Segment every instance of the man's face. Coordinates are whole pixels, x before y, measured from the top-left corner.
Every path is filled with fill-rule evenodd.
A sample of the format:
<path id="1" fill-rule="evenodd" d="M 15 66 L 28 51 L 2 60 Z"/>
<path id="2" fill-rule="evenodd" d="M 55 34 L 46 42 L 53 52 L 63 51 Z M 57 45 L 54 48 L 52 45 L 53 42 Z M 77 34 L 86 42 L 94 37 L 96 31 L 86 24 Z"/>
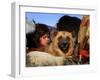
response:
<path id="1" fill-rule="evenodd" d="M 41 37 L 40 38 L 40 45 L 44 47 L 48 46 L 49 42 L 49 39 L 48 34 L 46 34 Z"/>

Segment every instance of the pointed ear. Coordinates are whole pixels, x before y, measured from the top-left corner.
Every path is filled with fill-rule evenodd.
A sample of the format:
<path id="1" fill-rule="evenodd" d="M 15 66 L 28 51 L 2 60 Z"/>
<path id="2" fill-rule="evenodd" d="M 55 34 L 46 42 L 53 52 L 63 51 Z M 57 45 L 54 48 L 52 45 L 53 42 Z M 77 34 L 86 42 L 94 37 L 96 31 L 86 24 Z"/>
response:
<path id="1" fill-rule="evenodd" d="M 53 32 L 53 36 L 55 37 L 57 35 L 58 31 L 57 30 Z"/>

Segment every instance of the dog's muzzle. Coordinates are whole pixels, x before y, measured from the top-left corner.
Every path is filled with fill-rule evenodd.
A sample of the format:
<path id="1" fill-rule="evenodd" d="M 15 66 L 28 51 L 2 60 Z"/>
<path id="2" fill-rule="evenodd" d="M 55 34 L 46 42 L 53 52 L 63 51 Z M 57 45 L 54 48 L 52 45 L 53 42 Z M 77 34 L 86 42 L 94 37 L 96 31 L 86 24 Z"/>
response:
<path id="1" fill-rule="evenodd" d="M 69 51 L 68 50 L 70 45 L 70 38 L 68 37 L 64 38 L 62 38 L 58 44 L 60 49 L 65 53 Z"/>

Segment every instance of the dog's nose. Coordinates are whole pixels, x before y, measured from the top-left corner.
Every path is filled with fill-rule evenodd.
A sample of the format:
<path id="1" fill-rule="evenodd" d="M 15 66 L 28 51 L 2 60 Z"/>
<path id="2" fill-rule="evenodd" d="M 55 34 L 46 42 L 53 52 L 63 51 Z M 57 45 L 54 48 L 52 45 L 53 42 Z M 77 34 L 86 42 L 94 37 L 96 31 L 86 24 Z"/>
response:
<path id="1" fill-rule="evenodd" d="M 64 38 L 60 41 L 59 46 L 61 50 L 65 53 L 68 51 L 70 44 L 70 39 L 71 38 L 68 37 Z"/>
<path id="2" fill-rule="evenodd" d="M 68 42 L 63 42 L 64 47 L 65 46 L 69 44 Z"/>

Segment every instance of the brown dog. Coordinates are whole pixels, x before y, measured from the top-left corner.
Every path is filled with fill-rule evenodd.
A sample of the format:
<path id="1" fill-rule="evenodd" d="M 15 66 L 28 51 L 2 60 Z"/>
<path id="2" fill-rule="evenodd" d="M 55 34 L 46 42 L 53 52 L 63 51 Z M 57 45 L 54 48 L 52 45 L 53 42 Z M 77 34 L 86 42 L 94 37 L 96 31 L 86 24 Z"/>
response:
<path id="1" fill-rule="evenodd" d="M 59 31 L 57 32 L 58 31 L 54 32 L 53 36 L 52 41 L 48 48 L 46 48 L 46 52 L 47 52 L 55 56 L 62 56 L 66 58 L 71 58 L 72 54 L 73 54 L 74 46 L 74 40 L 72 34 L 68 32 L 64 31 Z"/>
<path id="2" fill-rule="evenodd" d="M 67 64 L 74 64 L 73 59 L 73 57 L 74 53 L 73 55 L 74 51 L 74 38 L 71 32 L 63 31 L 55 31 L 51 34 L 52 40 L 52 41 L 48 47 L 44 48 L 39 48 L 35 49 L 37 48 L 33 48 L 29 51 L 39 51 L 46 52 L 54 56 L 60 56 L 64 58 L 66 58 Z"/>

